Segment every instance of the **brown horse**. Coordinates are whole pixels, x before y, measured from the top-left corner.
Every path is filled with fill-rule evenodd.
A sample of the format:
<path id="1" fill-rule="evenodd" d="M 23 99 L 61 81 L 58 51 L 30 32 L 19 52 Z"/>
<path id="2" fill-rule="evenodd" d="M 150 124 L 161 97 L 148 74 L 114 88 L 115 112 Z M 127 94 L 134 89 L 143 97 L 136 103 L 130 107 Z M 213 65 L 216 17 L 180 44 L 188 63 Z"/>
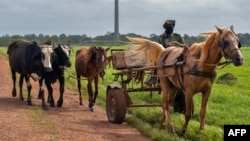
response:
<path id="1" fill-rule="evenodd" d="M 217 26 L 215 31 L 206 32 L 201 34 L 209 35 L 205 42 L 193 44 L 190 48 L 186 48 L 186 49 L 173 46 L 165 49 L 164 50 L 160 44 L 145 39 L 137 38 L 128 38 L 137 47 L 131 48 L 134 50 L 144 50 L 144 58 L 146 55 L 147 62 L 147 66 L 156 65 L 157 69 L 157 75 L 160 79 L 160 83 L 163 93 L 162 109 L 163 109 L 161 124 L 166 120 L 167 120 L 169 131 L 171 133 L 175 133 L 174 127 L 170 117 L 169 106 L 172 100 L 175 96 L 177 90 L 181 88 L 185 90 L 185 105 L 186 109 L 185 116 L 185 123 L 184 123 L 180 134 L 182 135 L 186 133 L 187 127 L 192 115 L 192 109 L 191 107 L 193 95 L 201 91 L 202 96 L 200 116 L 200 131 L 201 133 L 204 129 L 207 103 L 211 92 L 212 85 L 216 76 L 216 68 L 219 62 L 222 58 L 224 56 L 227 60 L 231 62 L 236 66 L 243 65 L 243 57 L 239 49 L 239 40 L 236 35 L 233 29 L 233 25 L 229 28 L 218 28 Z M 177 61 L 180 56 L 183 56 L 183 64 Z M 167 65 L 165 64 L 174 64 L 172 65 Z M 182 65 L 177 65 L 179 63 Z"/>
<path id="2" fill-rule="evenodd" d="M 92 112 L 94 110 L 93 107 L 98 94 L 98 79 L 99 73 L 102 78 L 105 74 L 105 71 L 104 71 L 107 61 L 107 54 L 106 54 L 109 49 L 110 48 L 105 49 L 101 47 L 93 46 L 89 47 L 91 48 L 82 48 L 78 50 L 77 49 L 76 55 L 75 66 L 77 78 L 78 87 L 79 95 L 80 105 L 82 105 L 81 83 L 81 76 L 86 77 L 88 81 L 87 88 L 89 96 L 89 107 Z M 92 85 L 92 82 L 94 80 L 95 87 L 95 91 L 93 95 Z"/>

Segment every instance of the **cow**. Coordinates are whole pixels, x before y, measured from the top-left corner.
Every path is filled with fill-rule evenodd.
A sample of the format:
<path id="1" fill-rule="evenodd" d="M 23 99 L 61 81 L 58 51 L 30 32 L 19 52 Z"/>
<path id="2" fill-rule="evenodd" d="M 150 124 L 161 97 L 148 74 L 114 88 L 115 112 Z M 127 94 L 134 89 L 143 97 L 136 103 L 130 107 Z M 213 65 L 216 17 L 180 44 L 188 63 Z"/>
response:
<path id="1" fill-rule="evenodd" d="M 19 83 L 19 91 L 20 89 L 19 99 L 23 101 L 24 100 L 22 91 L 23 79 L 25 79 L 27 86 L 28 93 L 27 102 L 28 105 L 32 105 L 31 98 L 31 91 L 32 87 L 29 78 L 33 78 L 33 80 L 38 81 L 36 80 L 44 81 L 43 77 L 43 73 L 46 72 L 52 71 L 51 57 L 52 59 L 53 57 L 53 49 L 49 47 L 44 48 L 40 48 L 40 47 L 36 42 L 32 42 L 20 39 L 19 39 L 10 43 L 7 50 L 7 53 L 9 57 L 9 63 L 11 71 L 13 84 L 12 95 L 14 97 L 16 97 L 16 72 L 20 74 Z M 45 110 L 49 109 L 45 102 L 44 97 L 44 95 L 41 96 L 42 100 L 42 106 L 44 110 Z"/>
<path id="2" fill-rule="evenodd" d="M 69 67 L 71 66 L 70 55 L 71 49 L 68 43 L 67 45 L 64 44 L 58 44 L 58 46 L 53 48 L 55 54 L 55 58 L 53 59 L 52 64 L 53 71 L 47 72 L 44 73 L 45 82 L 48 92 L 48 103 L 50 103 L 50 106 L 54 108 L 55 104 L 53 96 L 53 89 L 51 85 L 57 81 L 55 80 L 59 80 L 59 84 L 60 86 L 59 90 L 60 92 L 60 96 L 57 102 L 57 107 L 61 107 L 63 104 L 64 85 L 65 81 L 64 76 L 64 69 L 65 67 Z M 43 92 L 41 88 L 39 91 L 38 98 L 41 98 Z M 42 83 L 41 81 L 40 83 Z"/>

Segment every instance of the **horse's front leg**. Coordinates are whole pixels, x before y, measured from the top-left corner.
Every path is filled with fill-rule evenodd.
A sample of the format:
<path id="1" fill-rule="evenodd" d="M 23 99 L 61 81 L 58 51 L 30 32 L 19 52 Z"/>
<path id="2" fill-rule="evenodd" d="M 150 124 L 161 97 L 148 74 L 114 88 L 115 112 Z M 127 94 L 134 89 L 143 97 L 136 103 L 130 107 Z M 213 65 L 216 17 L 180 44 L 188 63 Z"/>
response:
<path id="1" fill-rule="evenodd" d="M 94 111 L 93 106 L 94 106 L 93 99 L 93 95 L 92 84 L 92 80 L 94 79 L 88 79 L 87 90 L 88 88 L 89 100 L 89 105 L 90 111 Z"/>
<path id="2" fill-rule="evenodd" d="M 62 107 L 63 103 L 63 98 L 64 90 L 64 86 L 65 80 L 63 76 L 59 78 L 60 90 L 60 96 L 57 102 L 57 106 L 60 107 Z M 53 93 L 52 96 L 53 98 Z"/>
<path id="3" fill-rule="evenodd" d="M 189 89 L 186 89 L 185 94 L 185 121 L 182 127 L 181 133 L 180 134 L 181 136 L 184 135 L 187 129 L 187 127 L 192 115 L 192 105 L 193 93 L 189 91 L 187 90 Z"/>
<path id="4" fill-rule="evenodd" d="M 77 74 L 77 84 L 79 95 L 79 104 L 82 105 L 83 105 L 82 101 L 81 88 L 81 80 L 79 79 L 81 79 L 80 75 Z"/>
<path id="5" fill-rule="evenodd" d="M 95 92 L 94 91 L 93 104 L 94 104 L 98 95 L 98 75 L 95 77 L 94 78 Z"/>
<path id="6" fill-rule="evenodd" d="M 200 132 L 202 133 L 204 129 L 205 124 L 206 110 L 208 100 L 211 92 L 211 87 L 210 89 L 206 90 L 208 91 L 202 92 L 202 101 L 201 105 L 200 118 Z"/>

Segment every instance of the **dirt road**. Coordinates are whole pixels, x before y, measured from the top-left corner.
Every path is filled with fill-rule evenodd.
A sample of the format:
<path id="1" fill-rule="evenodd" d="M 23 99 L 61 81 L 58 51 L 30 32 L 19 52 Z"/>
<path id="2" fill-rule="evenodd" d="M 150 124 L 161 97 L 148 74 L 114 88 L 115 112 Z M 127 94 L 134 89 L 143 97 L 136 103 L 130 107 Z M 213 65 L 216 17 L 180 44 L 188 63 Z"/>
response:
<path id="1" fill-rule="evenodd" d="M 95 112 L 90 112 L 87 106 L 87 102 L 82 106 L 79 105 L 78 97 L 78 93 L 66 89 L 64 95 L 64 104 L 62 108 L 51 108 L 47 111 L 43 111 L 41 108 L 41 101 L 37 98 L 38 88 L 38 84 L 36 81 L 32 86 L 32 99 L 33 105 L 31 106 L 26 105 L 26 101 L 20 101 L 17 97 L 13 98 L 11 95 L 12 83 L 9 66 L 7 59 L 7 57 L 0 53 L 0 141 L 40 141 L 128 141 L 132 140 L 139 141 L 150 141 L 141 135 L 136 129 L 132 128 L 126 124 L 113 124 L 108 122 L 104 108 L 97 106 L 95 108 Z M 57 101 L 58 95 L 58 84 L 53 85 L 55 98 Z M 26 90 L 26 85 L 24 82 L 24 87 Z"/>

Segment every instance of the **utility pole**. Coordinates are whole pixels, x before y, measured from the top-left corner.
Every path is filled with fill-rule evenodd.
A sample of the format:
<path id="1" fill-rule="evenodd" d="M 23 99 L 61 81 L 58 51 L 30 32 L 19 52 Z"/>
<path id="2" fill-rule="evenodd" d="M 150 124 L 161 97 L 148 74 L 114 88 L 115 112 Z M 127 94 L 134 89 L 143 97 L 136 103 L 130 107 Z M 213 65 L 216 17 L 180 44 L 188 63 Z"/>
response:
<path id="1" fill-rule="evenodd" d="M 114 34 L 115 38 L 114 36 L 115 41 L 118 41 L 119 39 L 119 13 L 118 0 L 115 0 L 115 12 L 114 10 L 115 14 L 115 15 L 114 19 L 115 17 L 114 30 L 115 30 Z"/>

